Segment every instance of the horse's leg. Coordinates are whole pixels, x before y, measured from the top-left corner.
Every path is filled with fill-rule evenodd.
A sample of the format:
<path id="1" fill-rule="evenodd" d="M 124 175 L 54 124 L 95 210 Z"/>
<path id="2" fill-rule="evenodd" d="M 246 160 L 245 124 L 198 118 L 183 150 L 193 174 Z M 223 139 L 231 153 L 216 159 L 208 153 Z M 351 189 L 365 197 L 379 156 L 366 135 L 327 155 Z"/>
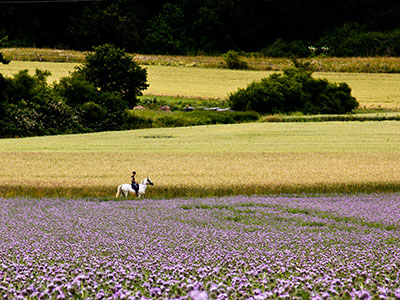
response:
<path id="1" fill-rule="evenodd" d="M 121 185 L 119 185 L 117 189 L 117 192 L 115 197 L 118 198 L 120 196 L 121 190 Z"/>

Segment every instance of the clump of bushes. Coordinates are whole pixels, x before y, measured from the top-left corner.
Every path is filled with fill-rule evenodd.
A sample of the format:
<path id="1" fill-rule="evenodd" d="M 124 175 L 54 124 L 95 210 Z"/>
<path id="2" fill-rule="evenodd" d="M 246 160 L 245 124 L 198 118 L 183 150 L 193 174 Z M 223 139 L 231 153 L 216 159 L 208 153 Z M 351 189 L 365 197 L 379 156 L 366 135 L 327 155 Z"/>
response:
<path id="1" fill-rule="evenodd" d="M 297 112 L 301 112 L 305 114 L 341 114 L 350 112 L 359 105 L 355 98 L 351 96 L 351 88 L 345 83 L 332 83 L 325 79 L 313 79 L 312 72 L 302 67 L 298 68 L 294 67 L 284 70 L 283 74 L 273 74 L 267 78 L 262 79 L 260 82 L 254 82 L 247 86 L 247 88 L 242 88 L 235 92 L 230 94 L 228 100 L 231 108 L 235 110 L 244 111 L 254 111 L 266 114 L 271 114 Z"/>
<path id="2" fill-rule="evenodd" d="M 62 98 L 47 84 L 47 77 L 51 74 L 46 71 L 36 70 L 36 73 L 32 76 L 25 70 L 18 73 L 12 78 L 6 78 L 0 75 L 0 84 L 2 87 L 0 94 L 1 106 L 2 113 L 0 117 L 0 136 L 5 137 L 22 136 L 43 135 L 74 132 L 79 130 L 79 124 L 74 109 L 66 104 Z"/>
<path id="3" fill-rule="evenodd" d="M 223 58 L 226 64 L 229 69 L 248 69 L 248 66 L 247 62 L 243 61 L 240 57 L 238 52 L 231 50 L 226 53 L 222 55 Z"/>

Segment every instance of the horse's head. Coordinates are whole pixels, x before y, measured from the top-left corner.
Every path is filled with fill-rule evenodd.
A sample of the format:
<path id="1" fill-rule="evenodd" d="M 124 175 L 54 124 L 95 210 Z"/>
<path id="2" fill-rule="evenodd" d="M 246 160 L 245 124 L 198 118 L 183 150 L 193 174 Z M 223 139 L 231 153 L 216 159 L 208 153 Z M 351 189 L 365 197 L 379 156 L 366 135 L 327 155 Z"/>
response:
<path id="1" fill-rule="evenodd" d="M 154 186 L 154 184 L 148 176 L 144 181 L 146 181 L 143 183 Z"/>

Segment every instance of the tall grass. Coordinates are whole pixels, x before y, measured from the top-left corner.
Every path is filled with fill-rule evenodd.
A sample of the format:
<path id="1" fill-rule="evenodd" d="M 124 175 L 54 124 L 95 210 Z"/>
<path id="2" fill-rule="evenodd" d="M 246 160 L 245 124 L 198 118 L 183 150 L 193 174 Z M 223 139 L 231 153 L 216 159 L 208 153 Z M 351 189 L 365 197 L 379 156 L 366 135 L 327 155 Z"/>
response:
<path id="1" fill-rule="evenodd" d="M 144 197 L 154 199 L 169 199 L 183 197 L 193 198 L 198 197 L 217 197 L 231 195 L 256 195 L 299 194 L 306 194 L 310 195 L 317 194 L 336 194 L 379 193 L 400 192 L 400 182 L 391 183 L 385 182 L 368 182 L 366 183 L 347 183 L 299 185 L 259 185 L 243 186 L 219 187 L 171 186 L 152 187 L 147 190 Z M 65 187 L 61 186 L 54 187 L 46 186 L 6 185 L 0 185 L 0 193 L 1 197 L 9 198 L 19 196 L 38 198 L 48 197 L 51 198 L 92 198 L 98 201 L 110 201 L 115 200 L 116 187 L 110 186 Z M 133 195 L 129 195 L 126 199 L 138 199 Z M 121 195 L 120 200 L 125 198 Z"/>
<path id="2" fill-rule="evenodd" d="M 314 57 L 302 59 L 303 62 L 308 63 L 312 70 L 322 72 L 381 73 L 400 73 L 400 57 L 350 57 L 346 58 L 328 57 Z M 84 61 L 85 57 L 88 52 L 83 52 L 71 50 L 53 49 L 25 48 L 2 48 L 2 53 L 14 60 L 21 61 L 74 62 L 80 63 Z M 179 66 L 192 67 L 215 68 L 227 68 L 222 56 L 183 56 L 161 55 L 130 54 L 139 64 L 146 65 Z M 276 71 L 280 71 L 292 65 L 291 59 L 287 58 L 273 58 L 249 54 L 241 58 L 246 62 L 251 69 L 255 70 Z"/>
<path id="3" fill-rule="evenodd" d="M 88 52 L 77 51 L 71 50 L 53 49 L 39 48 L 2 48 L 1 51 L 3 55 L 10 58 L 15 61 L 29 61 L 52 62 L 71 62 L 80 63 L 84 62 L 86 56 Z"/>

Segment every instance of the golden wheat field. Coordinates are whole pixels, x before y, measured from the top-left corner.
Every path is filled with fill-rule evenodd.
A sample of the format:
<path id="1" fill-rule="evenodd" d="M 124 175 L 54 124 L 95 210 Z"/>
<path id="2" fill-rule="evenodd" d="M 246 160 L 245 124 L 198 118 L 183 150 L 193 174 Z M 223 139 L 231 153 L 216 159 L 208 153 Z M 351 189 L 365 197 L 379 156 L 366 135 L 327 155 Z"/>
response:
<path id="1" fill-rule="evenodd" d="M 148 196 L 159 196 L 166 192 L 172 195 L 201 195 L 203 189 L 210 194 L 237 193 L 297 192 L 329 191 L 333 192 L 381 189 L 400 190 L 400 122 L 330 122 L 326 123 L 260 123 L 138 130 L 130 131 L 0 140 L 0 187 L 4 194 L 12 194 L 25 189 L 41 190 L 45 195 L 51 189 L 62 195 L 64 189 L 76 189 L 89 195 L 112 196 L 118 184 L 128 183 L 131 170 L 136 169 L 140 180 L 148 176 L 155 182 L 156 186 L 149 189 Z"/>
<path id="2" fill-rule="evenodd" d="M 200 68 L 177 66 L 145 65 L 148 72 L 148 82 L 151 86 L 143 93 L 149 95 L 165 95 L 222 99 L 226 98 L 228 94 L 246 86 L 253 81 L 259 80 L 272 74 L 272 71 L 251 71 L 220 69 L 216 68 Z M 362 107 L 372 108 L 377 108 L 400 109 L 400 74 L 364 73 L 339 73 L 331 72 L 327 73 L 317 72 L 313 74 L 317 78 L 324 78 L 336 82 L 347 82 L 352 89 L 352 93 L 357 99 Z M 17 61 L 13 61 L 8 65 L 0 65 L 0 73 L 9 76 L 16 73 L 21 70 L 28 69 L 32 75 L 36 68 L 48 70 L 53 74 L 49 77 L 49 82 L 57 81 L 63 76 L 68 76 L 69 72 L 74 70 L 76 63 L 31 62 Z"/>

